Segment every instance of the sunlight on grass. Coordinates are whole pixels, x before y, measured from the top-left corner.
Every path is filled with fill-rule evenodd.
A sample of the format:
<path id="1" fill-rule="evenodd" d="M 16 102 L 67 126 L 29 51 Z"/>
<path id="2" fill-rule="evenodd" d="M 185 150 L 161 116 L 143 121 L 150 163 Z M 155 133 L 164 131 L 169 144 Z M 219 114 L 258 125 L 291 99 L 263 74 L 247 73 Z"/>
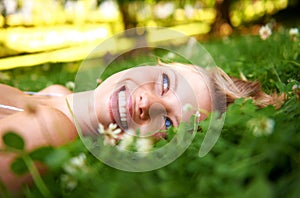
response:
<path id="1" fill-rule="evenodd" d="M 64 62 L 79 61 L 85 59 L 102 41 L 89 44 L 76 46 L 64 49 L 56 50 L 54 51 L 31 54 L 13 57 L 4 58 L 0 59 L 0 70 L 10 69 L 17 67 L 26 67 L 50 62 L 51 63 L 60 62 Z M 95 54 L 96 57 L 100 57 L 104 56 L 108 52 L 113 53 L 113 54 L 118 52 L 127 50 L 133 47 L 134 42 L 129 40 L 123 39 L 118 40 L 110 39 L 110 45 L 104 45 L 106 46 L 100 45 L 103 47 L 97 49 L 97 54 Z"/>
<path id="2" fill-rule="evenodd" d="M 10 28 L 6 30 L 2 30 L 0 33 L 4 39 L 2 41 L 6 46 L 10 48 L 18 51 L 30 53 L 55 49 L 66 47 L 93 42 L 98 42 L 112 35 L 112 33 L 107 23 L 102 25 L 87 25 L 78 27 L 69 25 L 64 25 L 52 27 L 46 27 L 26 28 L 22 27 Z"/>

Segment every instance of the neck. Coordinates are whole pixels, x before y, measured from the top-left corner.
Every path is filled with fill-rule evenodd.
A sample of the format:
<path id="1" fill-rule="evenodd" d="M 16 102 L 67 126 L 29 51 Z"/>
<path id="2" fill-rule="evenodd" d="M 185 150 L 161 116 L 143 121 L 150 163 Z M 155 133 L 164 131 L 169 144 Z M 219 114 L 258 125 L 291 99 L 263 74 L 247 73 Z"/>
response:
<path id="1" fill-rule="evenodd" d="M 59 101 L 57 104 L 56 102 L 56 107 L 60 110 L 73 122 L 76 127 L 79 134 L 80 135 L 95 135 L 97 134 L 98 122 L 94 106 L 94 90 L 89 91 L 81 92 L 71 94 L 66 96 L 65 98 L 61 98 L 60 100 L 63 105 L 59 105 Z M 68 106 L 69 103 L 69 108 Z"/>

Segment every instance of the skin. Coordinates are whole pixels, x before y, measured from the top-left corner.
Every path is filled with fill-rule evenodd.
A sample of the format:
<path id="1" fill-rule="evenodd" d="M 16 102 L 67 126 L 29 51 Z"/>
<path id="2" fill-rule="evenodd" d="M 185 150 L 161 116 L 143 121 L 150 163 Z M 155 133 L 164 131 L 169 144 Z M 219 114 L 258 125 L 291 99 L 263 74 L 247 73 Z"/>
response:
<path id="1" fill-rule="evenodd" d="M 100 122 L 106 127 L 111 123 L 116 122 L 122 130 L 128 130 L 122 126 L 119 116 L 118 105 L 114 104 L 118 101 L 118 94 L 121 88 L 126 87 L 125 96 L 126 100 L 127 126 L 130 129 L 140 129 L 140 135 L 145 136 L 156 136 L 166 129 L 166 116 L 176 128 L 181 121 L 188 121 L 191 115 L 198 109 L 202 109 L 206 111 L 211 111 L 211 105 L 210 94 L 205 81 L 204 77 L 191 66 L 179 66 L 174 65 L 174 67 L 166 66 L 146 66 L 134 68 L 117 73 L 108 78 L 94 90 L 83 93 L 72 93 L 64 87 L 57 85 L 51 86 L 41 91 L 41 93 L 60 93 L 64 96 L 55 98 L 36 96 L 29 96 L 14 88 L 3 85 L 0 85 L 0 90 L 1 94 L 0 103 L 15 106 L 26 110 L 21 112 L 0 109 L 0 136 L 9 131 L 13 131 L 21 135 L 24 139 L 26 143 L 26 150 L 30 151 L 36 148 L 47 145 L 58 146 L 65 144 L 75 139 L 78 135 L 72 116 L 66 104 L 67 99 L 72 109 L 76 116 L 77 107 L 79 107 L 78 115 L 85 111 L 85 106 L 90 106 L 89 113 L 90 122 L 92 127 L 97 127 Z M 21 185 L 24 181 L 28 181 L 29 176 L 16 176 L 9 170 L 9 166 L 16 156 L 10 153 L 0 152 L 1 169 L 0 170 L 0 178 L 10 190 L 19 189 Z M 181 108 L 186 104 L 190 104 L 196 109 L 186 112 Z M 88 135 L 90 134 L 83 125 L 83 134 Z M 1 151 L 4 147 L 1 137 L 0 142 Z M 201 121 L 206 116 L 201 116 Z M 75 104 L 84 104 L 79 106 Z"/>

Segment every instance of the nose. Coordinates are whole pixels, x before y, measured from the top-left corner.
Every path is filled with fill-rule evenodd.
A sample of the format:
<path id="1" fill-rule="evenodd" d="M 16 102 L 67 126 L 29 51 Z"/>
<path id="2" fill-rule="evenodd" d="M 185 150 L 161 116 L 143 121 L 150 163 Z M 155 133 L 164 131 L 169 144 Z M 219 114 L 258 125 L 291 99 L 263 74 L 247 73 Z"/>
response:
<path id="1" fill-rule="evenodd" d="M 138 103 L 138 114 L 141 120 L 148 120 L 159 115 L 163 115 L 166 114 L 166 105 L 162 99 L 158 96 L 153 93 L 149 92 L 143 92 L 139 94 Z"/>

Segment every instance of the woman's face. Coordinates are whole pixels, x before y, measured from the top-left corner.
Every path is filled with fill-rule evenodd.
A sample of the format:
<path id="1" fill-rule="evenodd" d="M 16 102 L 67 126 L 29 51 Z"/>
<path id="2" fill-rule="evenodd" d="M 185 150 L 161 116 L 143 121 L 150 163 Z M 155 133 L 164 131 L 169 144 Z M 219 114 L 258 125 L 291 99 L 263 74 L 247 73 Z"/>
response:
<path id="1" fill-rule="evenodd" d="M 139 135 L 144 136 L 152 136 L 172 126 L 177 127 L 181 121 L 189 121 L 191 116 L 196 110 L 203 109 L 207 111 L 211 111 L 211 100 L 208 87 L 204 77 L 192 66 L 145 66 L 132 68 L 115 74 L 106 79 L 95 91 L 95 105 L 98 121 L 107 127 L 111 123 L 115 123 L 124 131 L 131 129 L 131 131 L 139 131 Z M 186 111 L 182 108 L 187 104 L 194 106 L 193 110 Z M 201 115 L 200 120 L 204 119 L 205 115 Z"/>

